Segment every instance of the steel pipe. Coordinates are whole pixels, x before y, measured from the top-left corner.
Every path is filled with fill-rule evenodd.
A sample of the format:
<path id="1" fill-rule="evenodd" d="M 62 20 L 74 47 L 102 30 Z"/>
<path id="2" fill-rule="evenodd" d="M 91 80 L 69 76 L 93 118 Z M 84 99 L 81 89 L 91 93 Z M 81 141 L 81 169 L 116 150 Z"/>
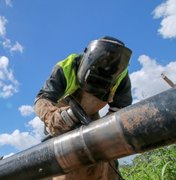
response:
<path id="1" fill-rule="evenodd" d="M 50 139 L 45 142 L 18 153 L 6 159 L 0 160 L 0 179 L 10 180 L 15 179 L 21 180 L 23 179 L 28 180 L 39 179 L 52 176 L 62 175 L 82 166 L 86 166 L 94 164 L 100 161 L 108 161 L 137 153 L 139 153 L 162 146 L 168 145 L 176 142 L 176 88 L 172 88 L 152 97 L 122 109 L 117 112 L 105 117 L 91 123 L 87 126 L 82 126 L 79 128 L 57 137 Z"/>

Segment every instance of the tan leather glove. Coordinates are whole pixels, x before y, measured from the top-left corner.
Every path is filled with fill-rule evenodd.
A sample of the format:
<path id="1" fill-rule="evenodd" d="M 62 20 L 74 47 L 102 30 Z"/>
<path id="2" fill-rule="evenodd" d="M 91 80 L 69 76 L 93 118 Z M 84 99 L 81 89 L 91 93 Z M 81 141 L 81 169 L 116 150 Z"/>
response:
<path id="1" fill-rule="evenodd" d="M 61 112 L 68 109 L 69 107 L 69 106 L 58 108 L 55 103 L 53 103 L 50 101 L 46 99 L 40 99 L 35 103 L 34 108 L 34 109 L 38 117 L 44 122 L 46 127 L 48 128 L 49 132 L 52 136 L 56 136 L 64 133 L 72 129 L 74 125 L 75 125 L 73 121 L 64 121 L 64 120 L 61 115 Z"/>

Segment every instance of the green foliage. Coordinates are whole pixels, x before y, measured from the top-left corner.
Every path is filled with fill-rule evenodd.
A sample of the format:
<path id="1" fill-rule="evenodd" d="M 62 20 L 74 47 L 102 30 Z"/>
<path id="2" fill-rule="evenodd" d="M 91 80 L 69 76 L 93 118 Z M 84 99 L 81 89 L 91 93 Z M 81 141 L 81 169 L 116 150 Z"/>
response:
<path id="1" fill-rule="evenodd" d="M 122 175 L 125 180 L 176 180 L 176 145 L 172 145 L 166 147 L 160 148 L 152 151 L 146 152 L 142 154 L 137 156 L 133 159 L 132 164 L 121 165 L 120 167 L 120 171 Z"/>

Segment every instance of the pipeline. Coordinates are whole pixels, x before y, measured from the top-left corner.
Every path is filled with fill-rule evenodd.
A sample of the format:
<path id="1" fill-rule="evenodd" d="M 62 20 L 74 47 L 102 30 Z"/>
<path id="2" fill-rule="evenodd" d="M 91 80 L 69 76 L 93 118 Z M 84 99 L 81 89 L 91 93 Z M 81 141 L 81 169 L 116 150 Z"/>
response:
<path id="1" fill-rule="evenodd" d="M 16 179 L 21 180 L 25 179 L 26 180 L 40 179 L 58 175 L 62 175 L 82 166 L 87 166 L 102 161 L 107 161 L 134 154 L 143 152 L 162 146 L 172 144 L 176 142 L 176 87 L 170 89 L 145 100 L 122 109 L 119 111 L 91 123 L 87 126 L 82 126 L 79 128 L 62 135 L 54 138 L 9 157 L 0 161 L 0 180 L 12 180 Z"/>

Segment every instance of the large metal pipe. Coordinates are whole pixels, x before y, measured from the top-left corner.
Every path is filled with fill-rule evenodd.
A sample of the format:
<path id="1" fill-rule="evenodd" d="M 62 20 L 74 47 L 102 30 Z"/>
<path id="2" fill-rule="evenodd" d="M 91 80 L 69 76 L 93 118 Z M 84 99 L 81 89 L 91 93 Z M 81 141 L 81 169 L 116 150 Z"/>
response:
<path id="1" fill-rule="evenodd" d="M 87 126 L 83 126 L 79 128 L 35 146 L 31 148 L 0 161 L 0 180 L 10 180 L 14 179 L 23 180 L 23 179 L 28 180 L 38 179 L 51 176 L 60 175 L 67 173 L 81 166 L 87 166 L 100 161 L 107 161 L 118 158 L 127 156 L 132 154 L 139 153 L 161 146 L 171 144 L 176 142 L 176 88 L 172 88 L 164 92 L 140 102 L 130 106 L 108 116 L 93 122 Z"/>

